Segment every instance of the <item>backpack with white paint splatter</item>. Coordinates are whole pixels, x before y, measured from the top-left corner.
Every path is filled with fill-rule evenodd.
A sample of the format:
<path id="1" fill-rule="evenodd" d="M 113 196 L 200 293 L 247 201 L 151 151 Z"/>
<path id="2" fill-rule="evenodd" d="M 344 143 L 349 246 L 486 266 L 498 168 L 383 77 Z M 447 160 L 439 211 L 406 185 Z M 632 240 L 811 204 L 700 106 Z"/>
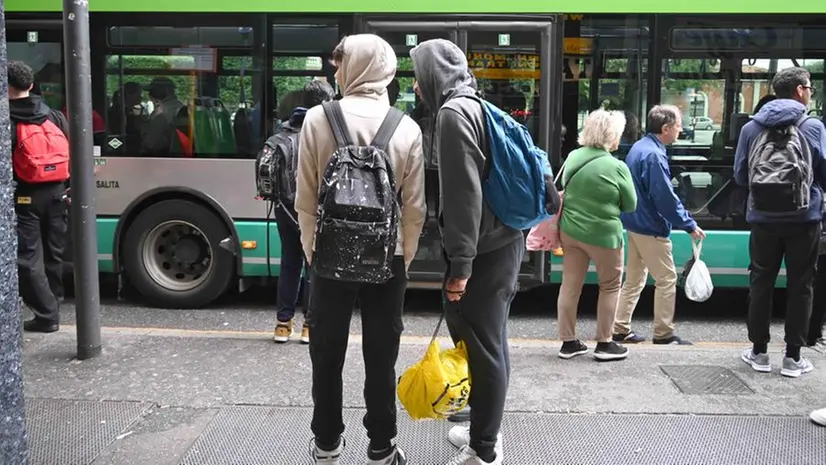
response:
<path id="1" fill-rule="evenodd" d="M 357 145 L 352 140 L 338 100 L 322 104 L 336 140 L 337 148 L 327 165 L 319 191 L 318 212 L 312 268 L 317 275 L 334 280 L 368 283 L 383 283 L 393 277 L 392 262 L 395 253 L 401 204 L 401 199 L 397 192 L 392 166 L 386 151 L 389 143 L 404 115 L 400 110 L 391 107 L 372 142 L 366 146 Z"/>

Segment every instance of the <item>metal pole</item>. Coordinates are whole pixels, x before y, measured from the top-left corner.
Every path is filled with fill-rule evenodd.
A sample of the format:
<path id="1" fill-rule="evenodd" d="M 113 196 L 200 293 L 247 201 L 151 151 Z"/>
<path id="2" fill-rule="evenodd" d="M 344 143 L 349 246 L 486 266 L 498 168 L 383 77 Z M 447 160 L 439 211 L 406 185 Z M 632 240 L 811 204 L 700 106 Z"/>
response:
<path id="1" fill-rule="evenodd" d="M 0 245 L 0 309 L 0 413 L 0 464 L 23 465 L 28 464 L 27 439 L 25 420 L 21 362 L 21 334 L 17 266 L 17 243 L 16 220 L 13 202 L 14 192 L 12 170 L 8 92 L 6 32 L 4 10 L 4 0 L 0 0 Z"/>
<path id="2" fill-rule="evenodd" d="M 101 354 L 101 339 L 97 250 L 96 212 L 94 194 L 94 166 L 91 95 L 91 77 L 88 0 L 63 0 L 63 26 L 67 103 L 70 131 L 70 140 L 72 201 L 71 205 L 73 245 L 76 318 L 78 359 L 84 360 Z"/>

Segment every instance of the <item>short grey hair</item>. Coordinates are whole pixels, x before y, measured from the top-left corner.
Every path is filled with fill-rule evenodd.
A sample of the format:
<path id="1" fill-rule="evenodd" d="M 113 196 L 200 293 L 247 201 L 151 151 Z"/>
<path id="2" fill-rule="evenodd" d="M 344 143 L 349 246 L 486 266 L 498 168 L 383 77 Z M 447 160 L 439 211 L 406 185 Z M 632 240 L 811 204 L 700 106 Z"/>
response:
<path id="1" fill-rule="evenodd" d="M 626 118 L 623 111 L 608 111 L 601 108 L 592 112 L 586 117 L 583 128 L 578 140 L 580 145 L 590 147 L 611 151 L 620 140 L 625 128 Z"/>
<path id="2" fill-rule="evenodd" d="M 646 131 L 653 134 L 662 134 L 664 126 L 675 124 L 678 119 L 682 119 L 682 116 L 680 108 L 674 105 L 666 104 L 656 105 L 648 112 L 647 119 Z"/>

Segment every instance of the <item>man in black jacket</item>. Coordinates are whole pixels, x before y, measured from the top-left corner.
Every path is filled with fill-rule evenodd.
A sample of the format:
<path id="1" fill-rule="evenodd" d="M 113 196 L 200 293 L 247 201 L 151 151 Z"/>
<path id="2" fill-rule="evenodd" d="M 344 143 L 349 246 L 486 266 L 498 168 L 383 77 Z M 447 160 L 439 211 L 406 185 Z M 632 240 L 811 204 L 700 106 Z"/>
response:
<path id="1" fill-rule="evenodd" d="M 10 111 L 13 159 L 15 167 L 15 209 L 18 221 L 18 270 L 20 294 L 24 302 L 34 312 L 35 318 L 24 323 L 24 330 L 39 332 L 53 332 L 59 329 L 59 303 L 63 295 L 62 269 L 67 230 L 67 209 L 62 197 L 66 187 L 66 181 L 24 182 L 18 172 L 17 158 L 21 149 L 18 134 L 27 128 L 23 125 L 38 125 L 47 135 L 56 125 L 66 140 L 52 139 L 42 144 L 68 157 L 68 123 L 61 113 L 48 107 L 40 96 L 30 94 L 35 76 L 31 68 L 23 62 L 9 61 L 8 66 L 8 90 Z"/>

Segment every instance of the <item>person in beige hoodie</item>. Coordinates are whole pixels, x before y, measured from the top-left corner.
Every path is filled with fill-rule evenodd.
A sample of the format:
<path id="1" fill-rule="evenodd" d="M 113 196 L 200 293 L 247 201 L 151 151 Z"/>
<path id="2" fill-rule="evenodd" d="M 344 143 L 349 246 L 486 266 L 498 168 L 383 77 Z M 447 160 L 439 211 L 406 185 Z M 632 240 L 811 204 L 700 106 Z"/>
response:
<path id="1" fill-rule="evenodd" d="M 367 463 L 373 465 L 403 465 L 407 463 L 404 452 L 393 442 L 397 433 L 396 412 L 396 364 L 403 325 L 402 314 L 408 269 L 416 253 L 425 215 L 424 173 L 421 130 L 411 118 L 404 116 L 389 143 L 387 150 L 401 200 L 401 217 L 392 278 L 381 284 L 354 283 L 311 275 L 310 302 L 307 317 L 310 328 L 310 354 L 312 363 L 314 412 L 311 428 L 315 437 L 310 449 L 316 464 L 337 464 L 343 448 L 342 391 L 342 370 L 348 345 L 351 315 L 357 298 L 362 316 L 366 414 L 364 422 L 370 442 Z M 366 146 L 373 140 L 390 107 L 386 88 L 395 76 L 397 59 L 391 45 L 376 35 L 360 34 L 344 38 L 333 52 L 332 60 L 337 69 L 335 77 L 343 98 L 339 101 L 352 139 L 356 145 Z M 323 181 L 324 171 L 337 146 L 333 132 L 321 105 L 307 111 L 300 136 L 296 204 L 302 243 L 308 263 L 313 263 L 319 187 Z"/>

